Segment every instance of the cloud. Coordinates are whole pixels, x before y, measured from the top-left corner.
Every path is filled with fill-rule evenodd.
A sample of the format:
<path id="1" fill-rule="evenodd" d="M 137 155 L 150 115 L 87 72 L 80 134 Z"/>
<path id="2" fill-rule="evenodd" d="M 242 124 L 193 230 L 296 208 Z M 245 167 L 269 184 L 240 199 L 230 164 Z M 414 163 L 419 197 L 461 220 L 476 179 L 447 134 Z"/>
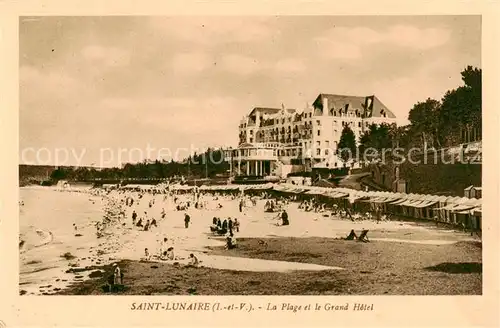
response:
<path id="1" fill-rule="evenodd" d="M 301 59 L 293 58 L 287 58 L 279 60 L 276 64 L 275 68 L 278 72 L 289 73 L 295 73 L 302 72 L 306 70 L 306 66 L 302 60 Z"/>
<path id="2" fill-rule="evenodd" d="M 321 37 L 323 38 L 316 38 L 316 43 L 318 48 L 318 52 L 320 56 L 334 59 L 342 59 L 347 60 L 360 58 L 362 55 L 361 47 L 353 43 L 339 41 L 332 39 Z"/>
<path id="3" fill-rule="evenodd" d="M 46 99 L 53 98 L 71 98 L 77 91 L 81 84 L 78 80 L 66 73 L 63 69 L 55 71 L 54 69 L 46 72 L 30 66 L 21 66 L 19 70 L 19 84 L 22 95 L 21 99 L 25 101 L 33 101 L 44 98 Z"/>
<path id="4" fill-rule="evenodd" d="M 274 36 L 279 32 L 273 29 L 268 26 L 268 20 L 264 18 L 254 18 L 250 19 L 246 18 L 226 17 L 208 17 L 176 18 L 155 17 L 150 19 L 150 25 L 153 30 L 174 38 L 204 45 L 211 45 L 237 42 L 241 43 L 254 42 L 260 42 Z"/>
<path id="5" fill-rule="evenodd" d="M 390 28 L 385 35 L 382 35 L 382 41 L 405 47 L 417 49 L 428 49 L 440 46 L 446 43 L 450 39 L 451 33 L 450 29 L 434 28 L 419 29 L 415 27 L 406 25 L 397 25 Z"/>
<path id="6" fill-rule="evenodd" d="M 130 54 L 125 50 L 114 47 L 105 47 L 97 45 L 90 45 L 82 48 L 82 57 L 94 64 L 98 64 L 110 67 L 125 66 L 130 63 Z"/>
<path id="7" fill-rule="evenodd" d="M 242 75 L 249 75 L 255 73 L 260 70 L 265 68 L 266 65 L 264 63 L 260 63 L 257 59 L 254 59 L 250 57 L 234 54 L 230 54 L 223 57 L 221 61 L 221 67 L 226 70 L 230 72 Z"/>
<path id="8" fill-rule="evenodd" d="M 357 27 L 353 28 L 341 27 L 336 27 L 329 30 L 322 35 L 314 38 L 318 48 L 317 49 L 320 55 L 330 58 L 341 59 L 354 59 L 361 58 L 363 53 L 367 47 L 376 45 L 389 46 L 397 46 L 410 49 L 419 50 L 424 50 L 434 48 L 445 44 L 451 38 L 451 30 L 443 28 L 419 28 L 409 25 L 393 25 L 381 31 L 365 27 Z"/>
<path id="9" fill-rule="evenodd" d="M 208 56 L 202 53 L 181 53 L 174 56 L 172 60 L 172 68 L 177 72 L 194 73 L 198 73 L 203 71 L 210 66 L 210 61 Z"/>

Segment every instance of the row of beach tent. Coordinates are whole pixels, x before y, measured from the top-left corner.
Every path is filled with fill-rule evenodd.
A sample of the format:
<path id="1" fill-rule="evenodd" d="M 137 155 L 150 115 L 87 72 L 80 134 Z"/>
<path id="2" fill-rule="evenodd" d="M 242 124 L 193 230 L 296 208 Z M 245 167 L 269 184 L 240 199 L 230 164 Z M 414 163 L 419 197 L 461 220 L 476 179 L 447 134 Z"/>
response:
<path id="1" fill-rule="evenodd" d="M 387 212 L 399 215 L 425 219 L 433 219 L 438 218 L 441 222 L 456 223 L 473 218 L 474 222 L 468 224 L 480 229 L 482 212 L 482 199 L 427 194 L 399 193 L 384 191 L 366 191 L 343 188 L 334 188 L 288 184 L 274 184 L 236 185 L 232 184 L 222 185 L 211 185 L 193 186 L 178 184 L 170 184 L 163 183 L 156 185 L 147 185 L 131 184 L 119 187 L 126 190 L 157 191 L 175 191 L 227 191 L 231 192 L 258 191 L 271 191 L 299 195 L 319 196 L 350 204 L 361 209 L 365 205 L 371 207 L 381 207 Z"/>

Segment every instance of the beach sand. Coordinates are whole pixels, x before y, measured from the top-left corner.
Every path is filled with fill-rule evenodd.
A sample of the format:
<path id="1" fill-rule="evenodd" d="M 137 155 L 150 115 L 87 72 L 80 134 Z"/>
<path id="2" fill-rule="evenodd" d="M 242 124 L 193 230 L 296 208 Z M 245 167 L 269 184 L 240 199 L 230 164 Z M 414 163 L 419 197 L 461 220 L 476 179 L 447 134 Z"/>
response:
<path id="1" fill-rule="evenodd" d="M 118 263 L 124 273 L 125 290 L 118 294 L 133 295 L 186 295 L 190 294 L 207 295 L 480 295 L 482 282 L 481 263 L 481 245 L 476 242 L 465 242 L 443 245 L 432 245 L 386 242 L 365 243 L 324 238 L 292 238 L 269 238 L 265 247 L 259 244 L 260 239 L 253 238 L 241 240 L 238 248 L 229 251 L 218 247 L 211 250 L 213 254 L 221 254 L 238 257 L 306 263 L 329 266 L 339 266 L 346 269 L 338 270 L 267 272 L 231 270 L 223 270 L 205 267 L 193 268 L 160 263 L 133 261 L 123 261 Z M 112 273 L 112 266 L 102 267 L 106 272 L 104 277 L 77 283 L 58 293 L 65 295 L 100 295 L 105 294 L 102 289 L 107 277 Z"/>
<path id="2" fill-rule="evenodd" d="M 291 226 L 276 226 L 276 214 L 264 213 L 263 209 L 265 201 L 259 200 L 256 207 L 247 207 L 242 214 L 238 210 L 237 201 L 225 199 L 210 202 L 208 209 L 190 209 L 191 223 L 187 230 L 184 226 L 184 211 L 175 211 L 173 200 L 163 201 L 163 195 L 146 195 L 132 207 L 125 207 L 125 219 L 107 229 L 107 235 L 102 238 L 92 237 L 87 246 L 80 246 L 75 259 L 68 260 L 65 267 L 55 267 L 51 273 L 52 281 L 42 281 L 48 287 L 40 289 L 21 287 L 28 294 L 79 293 L 74 285 L 101 284 L 97 269 L 105 271 L 108 264 L 121 260 L 128 277 L 130 293 L 143 293 L 133 285 L 147 283 L 149 273 L 153 277 L 149 284 L 153 290 L 161 290 L 161 285 L 155 286 L 155 281 L 165 275 L 153 276 L 159 272 L 168 272 L 168 277 L 182 271 L 182 277 L 191 274 L 233 276 L 235 271 L 249 279 L 270 275 L 264 280 L 270 283 L 274 279 L 292 279 L 280 276 L 292 275 L 313 281 L 325 278 L 325 272 L 340 277 L 357 275 L 347 273 L 355 264 L 351 262 L 344 263 L 332 260 L 318 261 L 318 252 L 326 251 L 338 255 L 336 248 L 344 249 L 344 245 L 353 251 L 345 251 L 341 256 L 357 262 L 360 256 L 372 255 L 376 249 L 381 254 L 377 257 L 369 256 L 364 260 L 373 262 L 375 257 L 379 266 L 383 266 L 395 256 L 403 256 L 410 259 L 431 258 L 436 260 L 425 264 L 429 266 L 445 263 L 446 257 L 439 249 L 448 249 L 454 262 L 471 253 L 471 263 L 481 263 L 480 253 L 473 246 L 466 251 L 458 246 L 457 242 L 472 242 L 472 238 L 468 235 L 445 228 L 438 229 L 430 224 L 395 221 L 377 223 L 373 221 L 353 222 L 315 213 L 306 213 L 298 209 L 298 204 L 292 202 L 287 208 L 291 222 Z M 213 236 L 208 230 L 214 216 L 224 219 L 230 217 L 240 220 L 240 232 L 236 234 L 239 247 L 235 250 L 222 250 L 224 243 L 223 238 Z M 180 267 L 174 266 L 170 263 L 140 263 L 145 247 L 153 254 L 159 254 L 160 242 L 165 237 L 169 238 L 169 245 L 174 247 Z M 148 231 L 141 231 L 131 225 L 131 211 L 136 210 L 140 218 L 146 210 L 148 218 L 156 218 L 159 226 Z M 335 238 L 345 237 L 352 228 L 358 233 L 363 229 L 370 229 L 369 236 L 373 241 L 368 244 L 335 240 Z M 196 254 L 204 268 L 181 268 L 190 252 Z M 262 252 L 255 254 L 245 250 L 245 245 L 274 245 L 275 249 L 261 249 L 257 246 L 253 247 Z M 294 253 L 301 253 L 303 248 L 310 249 L 307 253 L 309 257 L 299 256 L 285 256 L 284 250 L 293 253 L 293 248 L 300 248 Z M 259 289 L 255 286 L 247 290 L 221 290 L 222 294 L 245 293 Z M 460 286 L 457 290 L 467 293 L 480 293 L 481 274 L 479 273 L 479 285 L 467 292 Z M 95 235 L 95 229 L 91 224 L 81 232 L 87 236 Z M 97 206 L 101 208 L 109 206 L 109 201 L 101 200 L 95 204 L 89 202 L 89 206 Z M 210 293 L 212 284 L 206 279 L 207 289 L 203 293 Z M 416 279 L 433 273 L 425 269 Z M 161 220 L 160 213 L 163 207 L 168 214 Z M 393 249 L 400 249 L 402 254 L 390 255 Z M 441 262 L 437 263 L 434 253 L 441 254 Z M 325 247 L 324 243 L 334 243 L 331 249 Z M 380 275 L 376 273 L 362 273 L 363 276 Z M 219 202 L 223 205 L 223 209 L 214 209 Z M 60 197 L 61 193 L 56 192 L 49 197 Z M 96 278 L 89 280 L 88 275 L 93 272 Z M 150 208 L 149 203 L 153 198 L 156 203 Z M 423 270 L 420 264 L 413 269 Z M 396 268 L 398 264 L 393 264 L 394 270 L 401 270 Z M 78 272 L 66 272 L 69 268 Z M 391 278 L 391 273 L 386 271 L 387 277 Z M 111 199 L 118 195 L 111 193 Z M 156 265 L 160 270 L 150 268 Z M 343 288 L 336 292 L 346 292 Z M 58 284 L 53 280 L 57 276 Z M 94 287 L 90 293 L 96 292 Z M 71 229 L 70 220 L 67 224 Z"/>

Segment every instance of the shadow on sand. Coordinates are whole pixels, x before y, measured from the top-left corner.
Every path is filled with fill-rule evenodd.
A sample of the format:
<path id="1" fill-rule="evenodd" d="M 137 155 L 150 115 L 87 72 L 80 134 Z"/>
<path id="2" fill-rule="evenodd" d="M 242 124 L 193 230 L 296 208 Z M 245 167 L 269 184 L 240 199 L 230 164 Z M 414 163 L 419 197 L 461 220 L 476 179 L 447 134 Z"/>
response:
<path id="1" fill-rule="evenodd" d="M 465 263 L 442 263 L 435 266 L 428 267 L 424 268 L 425 270 L 443 272 L 452 274 L 467 273 L 482 273 L 482 264 L 475 262 L 469 262 Z"/>

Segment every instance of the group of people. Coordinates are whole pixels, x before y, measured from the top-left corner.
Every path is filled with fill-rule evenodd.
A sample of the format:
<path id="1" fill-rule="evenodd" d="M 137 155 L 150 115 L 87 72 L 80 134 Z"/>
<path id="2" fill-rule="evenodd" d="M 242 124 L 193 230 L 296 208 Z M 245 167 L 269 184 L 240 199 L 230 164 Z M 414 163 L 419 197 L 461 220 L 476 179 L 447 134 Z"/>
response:
<path id="1" fill-rule="evenodd" d="M 224 235 L 228 233 L 232 235 L 233 235 L 234 231 L 239 232 L 240 224 L 236 217 L 233 221 L 230 217 L 221 221 L 221 219 L 217 217 L 213 217 L 212 224 L 210 227 L 210 231 L 219 235 Z"/>
<path id="2" fill-rule="evenodd" d="M 138 216 L 135 210 L 132 213 L 132 225 L 141 229 L 144 231 L 148 231 L 153 227 L 159 227 L 155 218 L 149 219 L 148 220 L 148 215 L 146 211 L 144 211 L 144 216 L 138 219 L 137 220 Z"/>

